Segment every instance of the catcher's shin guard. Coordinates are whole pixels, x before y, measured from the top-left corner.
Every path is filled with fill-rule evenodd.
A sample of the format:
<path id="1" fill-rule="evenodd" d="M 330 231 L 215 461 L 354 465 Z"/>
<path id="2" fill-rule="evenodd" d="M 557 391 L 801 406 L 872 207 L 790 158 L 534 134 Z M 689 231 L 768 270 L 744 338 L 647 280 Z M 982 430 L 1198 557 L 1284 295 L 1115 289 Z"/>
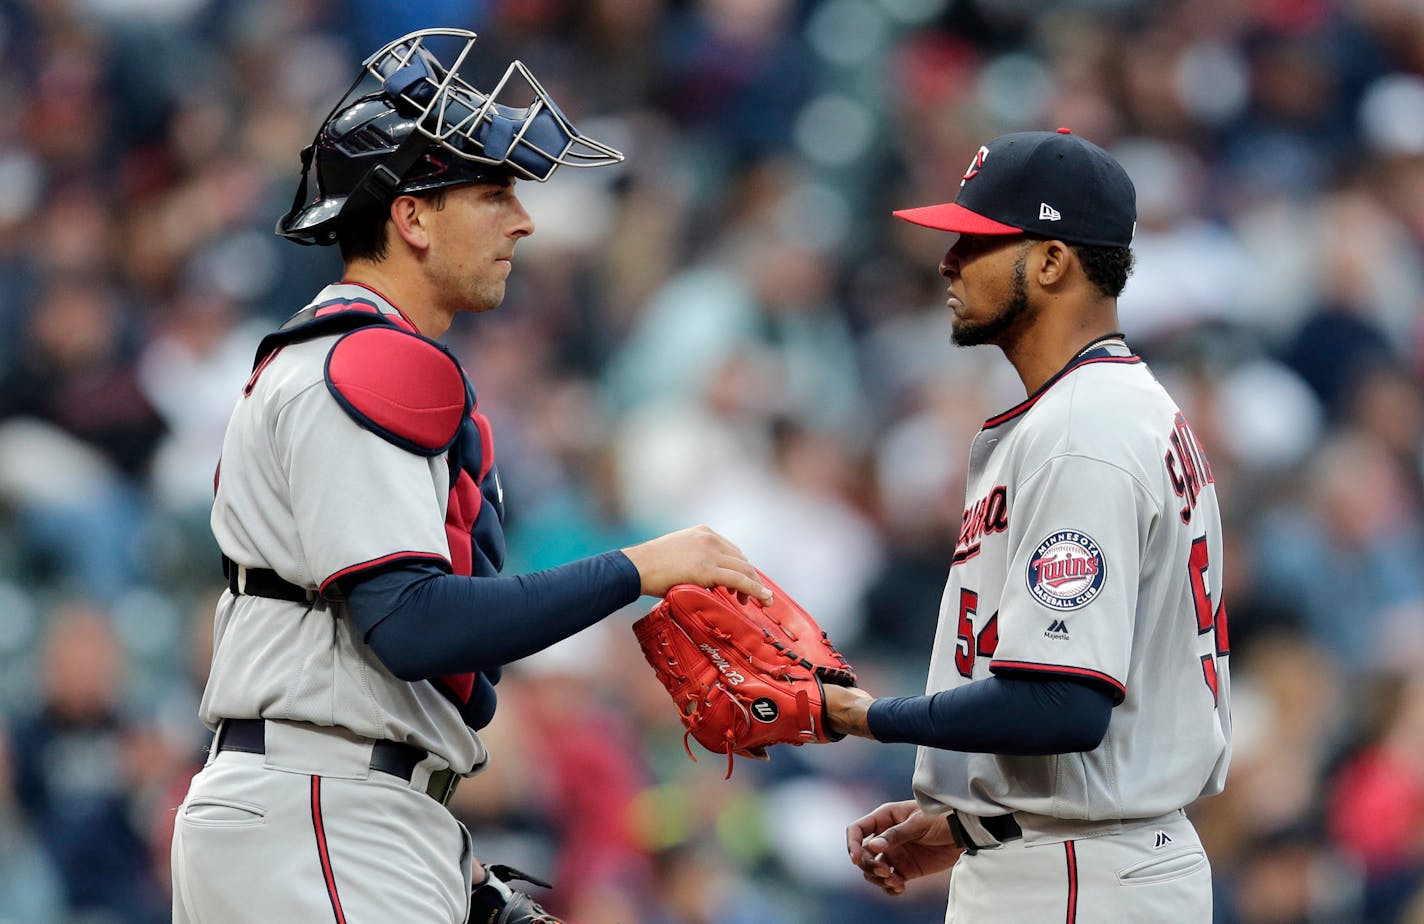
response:
<path id="1" fill-rule="evenodd" d="M 549 889 L 551 884 L 531 875 L 501 864 L 486 866 L 487 879 L 473 889 L 468 924 L 565 924 L 562 920 L 548 913 L 526 894 L 510 887 L 508 883 L 513 880 L 522 880 Z"/>

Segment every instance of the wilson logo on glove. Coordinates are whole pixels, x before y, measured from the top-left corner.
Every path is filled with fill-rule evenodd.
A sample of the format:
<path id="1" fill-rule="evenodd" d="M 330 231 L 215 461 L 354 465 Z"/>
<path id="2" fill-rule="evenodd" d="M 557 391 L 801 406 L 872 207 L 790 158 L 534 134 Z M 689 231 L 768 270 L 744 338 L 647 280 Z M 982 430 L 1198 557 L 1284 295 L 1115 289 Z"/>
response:
<path id="1" fill-rule="evenodd" d="M 751 704 L 751 713 L 756 720 L 765 723 L 774 722 L 779 716 L 779 710 L 773 700 L 764 697 L 758 699 Z"/>
<path id="2" fill-rule="evenodd" d="M 727 778 L 731 775 L 734 755 L 767 760 L 767 747 L 774 744 L 822 743 L 842 738 L 826 733 L 823 683 L 855 686 L 856 674 L 814 619 L 788 595 L 761 573 L 761 580 L 774 594 L 770 607 L 721 587 L 709 588 L 677 584 L 650 612 L 632 625 L 642 652 L 671 698 L 686 729 L 684 747 L 695 762 L 688 740 L 693 737 L 710 752 L 728 755 Z"/>

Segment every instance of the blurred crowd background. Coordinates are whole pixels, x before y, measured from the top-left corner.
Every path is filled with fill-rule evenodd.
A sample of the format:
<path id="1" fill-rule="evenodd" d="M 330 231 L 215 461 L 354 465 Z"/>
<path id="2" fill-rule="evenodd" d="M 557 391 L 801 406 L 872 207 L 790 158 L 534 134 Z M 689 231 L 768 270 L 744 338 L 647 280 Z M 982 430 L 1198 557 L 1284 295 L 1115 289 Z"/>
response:
<path id="1" fill-rule="evenodd" d="M 1067 126 L 1118 154 L 1138 185 L 1137 269 L 1120 303 L 1125 333 L 1178 398 L 1211 456 L 1225 513 L 1236 742 L 1228 792 L 1192 809 L 1214 861 L 1219 923 L 1424 921 L 1424 325 L 1424 6 L 1404 0 L 0 0 L 0 731 L 0 922 L 140 924 L 167 920 L 167 848 L 174 808 L 207 743 L 196 717 L 220 576 L 206 517 L 222 432 L 258 339 L 341 271 L 333 250 L 295 247 L 270 233 L 294 192 L 300 151 L 365 54 L 412 28 L 456 24 L 482 33 L 477 73 L 492 81 L 514 57 L 525 61 L 582 129 L 626 151 L 626 165 L 520 186 L 539 230 L 521 245 L 506 305 L 493 315 L 458 319 L 449 337 L 496 428 L 514 570 L 537 569 L 701 521 L 720 529 L 823 621 L 876 694 L 922 692 L 940 594 L 961 516 L 968 443 L 981 421 L 1024 397 L 998 351 L 953 349 L 937 265 L 947 238 L 891 220 L 890 209 L 949 199 L 976 147 L 1002 131 Z M 857 742 L 778 751 L 769 764 L 686 759 L 677 722 L 627 629 L 647 603 L 506 672 L 487 773 L 462 787 L 453 808 L 473 829 L 481 856 L 553 877 L 548 906 L 581 924 L 942 921 L 946 881 L 940 876 L 893 900 L 874 893 L 844 859 L 844 824 L 883 801 L 907 796 L 914 749 Z"/>

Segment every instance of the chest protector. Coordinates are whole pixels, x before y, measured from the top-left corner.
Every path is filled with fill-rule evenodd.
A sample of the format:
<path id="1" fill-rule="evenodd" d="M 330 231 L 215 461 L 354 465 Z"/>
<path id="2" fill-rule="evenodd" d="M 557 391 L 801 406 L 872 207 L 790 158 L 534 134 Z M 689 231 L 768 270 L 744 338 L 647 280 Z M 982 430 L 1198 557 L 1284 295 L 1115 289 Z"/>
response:
<path id="1" fill-rule="evenodd" d="M 442 345 L 421 335 L 401 315 L 383 313 L 373 301 L 358 298 L 319 302 L 297 313 L 260 343 L 248 392 L 265 366 L 285 345 L 324 336 L 340 334 L 325 362 L 325 380 L 329 393 L 360 426 L 407 451 L 428 457 L 447 454 L 450 476 L 445 525 L 452 570 L 458 575 L 492 577 L 499 573 L 505 559 L 503 494 L 497 471 L 491 426 L 479 409 L 474 389 L 455 357 Z M 486 678 L 470 673 L 439 678 L 436 684 L 463 709 L 492 713 L 494 691 L 488 687 L 497 675 Z M 475 702 L 488 699 L 487 707 Z"/>

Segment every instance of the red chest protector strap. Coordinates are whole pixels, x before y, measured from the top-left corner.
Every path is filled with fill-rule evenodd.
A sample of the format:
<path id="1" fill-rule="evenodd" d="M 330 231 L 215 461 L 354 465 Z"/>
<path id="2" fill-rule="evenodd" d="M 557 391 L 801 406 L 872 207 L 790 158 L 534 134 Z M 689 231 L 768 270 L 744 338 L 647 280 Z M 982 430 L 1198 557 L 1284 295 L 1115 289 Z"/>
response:
<path id="1" fill-rule="evenodd" d="M 254 370 L 258 368 L 276 352 L 288 344 L 376 325 L 388 326 L 413 331 L 414 327 L 400 315 L 383 313 L 370 299 L 342 299 L 311 304 L 293 315 L 276 330 L 266 335 L 259 344 L 253 363 Z"/>
<path id="2" fill-rule="evenodd" d="M 359 425 L 408 451 L 431 457 L 447 451 L 454 441 L 462 421 L 473 410 L 473 398 L 458 362 L 443 346 L 418 334 L 401 315 L 382 312 L 371 299 L 335 299 L 309 305 L 263 339 L 254 358 L 254 373 L 245 391 L 249 392 L 267 362 L 287 344 L 344 333 L 329 353 L 325 365 L 325 381 L 332 396 Z"/>

